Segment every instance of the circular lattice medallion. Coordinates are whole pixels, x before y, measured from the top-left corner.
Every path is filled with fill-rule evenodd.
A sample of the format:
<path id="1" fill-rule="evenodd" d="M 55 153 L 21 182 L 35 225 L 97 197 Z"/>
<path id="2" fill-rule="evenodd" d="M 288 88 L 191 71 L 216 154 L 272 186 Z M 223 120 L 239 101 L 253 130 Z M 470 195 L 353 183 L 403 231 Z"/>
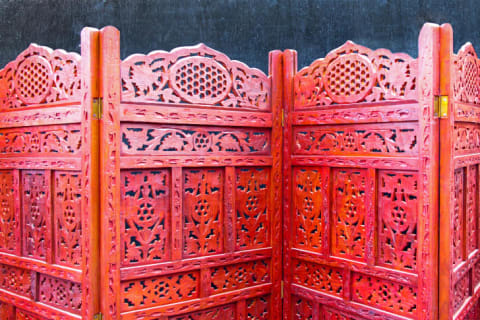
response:
<path id="1" fill-rule="evenodd" d="M 465 58 L 463 65 L 463 75 L 464 79 L 463 80 L 464 92 L 469 102 L 474 102 L 478 95 L 479 75 L 476 60 L 473 56 L 470 55 Z"/>
<path id="2" fill-rule="evenodd" d="M 346 54 L 335 59 L 326 69 L 324 79 L 324 85 L 325 89 L 332 100 L 337 103 L 351 103 L 361 101 L 370 91 L 374 84 L 374 75 L 373 68 L 369 60 L 364 56 L 357 54 Z"/>
<path id="3" fill-rule="evenodd" d="M 203 57 L 190 57 L 180 61 L 173 66 L 170 71 L 169 79 L 171 87 L 176 91 L 181 98 L 190 103 L 211 104 L 215 104 L 224 99 L 231 89 L 232 80 L 228 71 L 218 63 L 212 59 Z"/>
<path id="4" fill-rule="evenodd" d="M 34 104 L 43 102 L 49 93 L 53 82 L 52 75 L 52 70 L 49 62 L 45 58 L 38 56 L 31 56 L 23 61 L 17 69 L 15 77 L 15 89 L 18 96 L 25 104 Z"/>

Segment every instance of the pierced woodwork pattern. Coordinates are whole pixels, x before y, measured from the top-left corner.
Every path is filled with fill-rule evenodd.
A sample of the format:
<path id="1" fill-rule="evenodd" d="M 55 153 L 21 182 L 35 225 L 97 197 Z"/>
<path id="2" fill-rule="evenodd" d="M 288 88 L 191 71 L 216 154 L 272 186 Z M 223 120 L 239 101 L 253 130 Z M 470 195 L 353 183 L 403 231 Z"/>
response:
<path id="1" fill-rule="evenodd" d="M 39 301 L 65 310 L 74 313 L 80 313 L 82 305 L 82 299 L 81 286 L 80 284 L 65 280 L 44 275 L 41 274 L 39 278 Z"/>
<path id="2" fill-rule="evenodd" d="M 22 208 L 24 240 L 24 255 L 38 259 L 45 260 L 48 254 L 50 237 L 50 207 L 49 203 L 50 195 L 49 193 L 50 183 L 49 171 L 35 171 L 23 171 L 22 178 L 23 203 Z"/>
<path id="3" fill-rule="evenodd" d="M 124 266 L 142 264 L 146 264 L 168 260 L 170 259 L 170 238 L 168 234 L 170 224 L 169 220 L 170 214 L 170 175 L 168 170 L 130 170 L 121 172 L 121 193 L 122 197 L 121 204 L 122 263 Z"/>
<path id="4" fill-rule="evenodd" d="M 80 56 L 75 53 L 68 53 L 63 50 L 53 50 L 49 48 L 32 44 L 13 61 L 7 64 L 0 72 L 0 103 L 1 109 L 11 109 L 33 104 L 47 103 L 68 100 L 80 100 L 81 87 L 80 70 Z"/>
<path id="5" fill-rule="evenodd" d="M 170 317 L 167 319 L 172 320 L 236 320 L 236 314 L 235 309 L 233 305 L 229 304 L 230 305 L 226 305 L 201 311 L 190 313 L 186 315 Z"/>
<path id="6" fill-rule="evenodd" d="M 17 188 L 12 171 L 0 171 L 0 245 L 0 251 L 2 251 L 15 254 L 20 243 L 20 230 L 18 229 L 20 221 L 15 209 L 15 194 L 14 190 Z"/>
<path id="7" fill-rule="evenodd" d="M 467 182 L 466 195 L 466 226 L 467 232 L 466 236 L 467 242 L 467 256 L 479 247 L 478 238 L 477 224 L 479 216 L 478 213 L 478 206 L 477 202 L 478 192 L 478 165 L 474 165 L 467 167 Z"/>
<path id="8" fill-rule="evenodd" d="M 417 311 L 417 293 L 415 288 L 403 284 L 397 283 L 367 275 L 355 273 L 352 277 L 352 300 L 361 303 L 401 315 L 413 317 L 416 317 Z"/>
<path id="9" fill-rule="evenodd" d="M 454 267 L 464 260 L 463 254 L 464 234 L 464 213 L 463 215 L 464 207 L 464 168 L 459 169 L 455 170 L 454 177 L 454 189 L 455 187 L 454 207 L 453 214 L 451 218 L 454 227 L 452 236 L 453 262 Z"/>
<path id="10" fill-rule="evenodd" d="M 82 261 L 82 245 L 81 241 L 82 235 L 81 210 L 81 198 L 82 194 L 81 177 L 80 173 L 73 173 L 57 171 L 54 179 L 55 201 L 54 205 L 56 238 L 55 243 L 55 248 L 56 262 L 60 264 L 76 267 L 80 266 Z"/>
<path id="11" fill-rule="evenodd" d="M 81 150 L 81 140 L 80 127 L 76 125 L 71 125 L 67 126 L 30 127 L 26 129 L 0 129 L 0 154 L 9 154 L 13 155 L 38 153 L 58 156 L 66 154 L 71 155 L 77 155 Z"/>
<path id="12" fill-rule="evenodd" d="M 480 151 L 480 126 L 474 124 L 456 123 L 454 127 L 454 150 L 458 153 L 472 153 L 476 151 Z"/>
<path id="13" fill-rule="evenodd" d="M 240 62 L 230 60 L 227 56 L 200 43 L 198 46 L 178 48 L 170 52 L 160 51 L 155 51 L 145 55 L 135 54 L 121 62 L 122 100 L 127 101 L 153 101 L 182 104 L 189 103 L 230 108 L 240 108 L 258 110 L 269 110 L 269 100 L 270 82 L 266 75 L 257 69 L 253 69 Z"/>
<path id="14" fill-rule="evenodd" d="M 466 313 L 465 320 L 475 320 L 480 319 L 480 301 L 477 301 L 467 314 Z"/>
<path id="15" fill-rule="evenodd" d="M 307 67 L 299 71 L 294 78 L 294 106 L 299 109 L 319 105 L 328 105 L 338 103 L 372 102 L 386 100 L 400 100 L 417 99 L 417 60 L 403 53 L 392 53 L 384 48 L 374 51 L 349 41 L 342 46 L 330 52 L 325 58 L 317 60 Z"/>
<path id="16" fill-rule="evenodd" d="M 195 271 L 190 272 L 163 276 L 155 278 L 129 281 L 121 284 L 122 299 L 121 300 L 121 308 L 123 311 L 148 307 L 158 305 L 178 302 L 186 300 L 193 299 L 198 297 L 199 273 Z"/>
<path id="17" fill-rule="evenodd" d="M 269 309 L 270 305 L 269 300 L 270 300 L 268 296 L 262 296 L 246 300 L 246 320 L 270 320 L 269 313 Z"/>
<path id="18" fill-rule="evenodd" d="M 294 260 L 292 261 L 293 269 L 293 282 L 300 285 L 329 294 L 342 297 L 343 292 L 343 273 L 342 269 L 300 260 Z"/>
<path id="19" fill-rule="evenodd" d="M 269 193 L 270 177 L 270 173 L 269 169 L 263 168 L 236 168 L 236 192 L 235 196 L 236 224 L 236 249 L 241 250 L 258 248 L 267 246 L 269 243 L 269 234 L 270 236 L 267 203 Z"/>
<path id="20" fill-rule="evenodd" d="M 393 155 L 414 155 L 418 154 L 418 125 L 412 124 L 400 126 L 396 124 L 394 127 L 374 124 L 361 126 L 355 125 L 336 127 L 298 127 L 294 129 L 294 154 L 314 155 L 327 154 L 343 154 L 347 155 L 353 153 L 359 154 L 374 155 L 386 154 Z"/>
<path id="21" fill-rule="evenodd" d="M 16 320 L 15 309 L 13 305 L 1 302 L 0 303 L 0 320 Z"/>
<path id="22" fill-rule="evenodd" d="M 219 169 L 187 169 L 183 171 L 184 191 L 183 232 L 184 240 L 183 257 L 189 257 L 200 256 L 223 252 L 223 190 L 224 172 Z"/>
<path id="23" fill-rule="evenodd" d="M 453 56 L 453 96 L 458 101 L 477 104 L 480 103 L 480 61 L 471 43 L 467 43 L 459 50 L 458 54 Z"/>
<path id="24" fill-rule="evenodd" d="M 0 284 L 1 288 L 10 291 L 28 298 L 33 298 L 33 290 L 34 278 L 31 271 L 24 269 L 12 266 L 5 265 L 1 264 L 0 267 Z"/>
<path id="25" fill-rule="evenodd" d="M 454 312 L 458 310 L 463 304 L 465 300 L 469 297 L 470 293 L 469 273 L 468 275 L 468 273 L 464 275 L 454 284 L 452 295 L 453 293 L 453 302 L 452 300 L 453 306 L 453 310 Z"/>
<path id="26" fill-rule="evenodd" d="M 212 293 L 216 294 L 228 291 L 242 289 L 247 287 L 270 282 L 270 278 L 269 274 L 270 268 L 270 263 L 267 261 L 260 260 L 238 264 L 223 266 L 212 268 L 211 273 L 211 283 L 210 285 Z"/>
<path id="27" fill-rule="evenodd" d="M 129 125 L 122 125 L 122 152 L 125 154 L 137 154 L 168 155 L 181 154 L 204 155 L 245 154 L 269 154 L 271 145 L 270 138 L 270 133 L 264 129 L 239 129 L 215 127 L 206 128 L 190 126 L 144 126 L 127 124 Z"/>
<path id="28" fill-rule="evenodd" d="M 378 197 L 379 232 L 378 239 L 379 250 L 378 257 L 379 263 L 384 266 L 396 269 L 404 269 L 408 271 L 415 271 L 417 260 L 417 226 L 418 204 L 417 193 L 418 195 L 418 175 L 415 173 L 406 173 L 391 171 L 381 171 L 379 174 Z"/>
<path id="29" fill-rule="evenodd" d="M 295 243 L 295 247 L 302 248 L 318 252 L 322 252 L 322 242 L 324 225 L 323 220 L 324 216 L 323 209 L 323 202 L 325 199 L 326 191 L 322 179 L 323 178 L 320 169 L 295 168 L 293 172 L 294 182 L 294 203 Z"/>
<path id="30" fill-rule="evenodd" d="M 293 319 L 296 320 L 313 320 L 313 305 L 311 301 L 300 297 L 294 296 L 292 296 L 292 302 Z"/>
<path id="31" fill-rule="evenodd" d="M 337 312 L 330 309 L 324 308 L 323 317 L 321 320 L 355 320 L 355 319 L 348 317 L 342 314 Z M 358 318 L 359 320 L 361 319 L 359 318 Z"/>
<path id="32" fill-rule="evenodd" d="M 333 255 L 350 259 L 363 261 L 365 258 L 365 247 L 366 243 L 365 236 L 365 218 L 366 214 L 365 203 L 366 201 L 365 196 L 367 173 L 366 169 L 335 169 L 332 174 L 334 178 L 333 185 L 333 219 L 332 252 Z"/>
<path id="33" fill-rule="evenodd" d="M 17 309 L 16 320 L 47 320 L 44 318 L 39 316 Z"/>

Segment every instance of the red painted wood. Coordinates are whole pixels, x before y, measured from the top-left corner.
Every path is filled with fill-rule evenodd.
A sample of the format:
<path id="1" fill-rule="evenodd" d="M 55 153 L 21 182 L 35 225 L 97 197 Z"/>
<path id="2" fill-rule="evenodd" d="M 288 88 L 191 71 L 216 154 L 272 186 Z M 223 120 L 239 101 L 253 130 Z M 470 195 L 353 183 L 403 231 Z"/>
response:
<path id="1" fill-rule="evenodd" d="M 98 169 L 93 164 L 98 153 L 95 146 L 98 141 L 91 116 L 91 99 L 98 76 L 96 71 L 98 44 L 98 32 L 92 29 L 85 29 L 82 34 L 82 55 L 32 45 L 0 71 L 0 189 L 1 209 L 0 226 L 0 312 L 2 319 L 93 319 L 94 313 L 98 312 L 97 267 L 95 249 L 98 245 L 98 223 L 95 223 L 98 199 L 88 202 L 93 190 L 98 187 Z"/>
<path id="2" fill-rule="evenodd" d="M 282 53 L 277 51 L 270 54 L 270 77 L 203 45 L 175 49 L 171 52 L 156 51 L 146 55 L 133 55 L 119 62 L 119 33 L 112 28 L 105 28 L 101 34 L 103 117 L 101 124 L 102 224 L 102 293 L 102 310 L 106 319 L 279 319 L 281 312 L 281 225 L 282 103 Z"/>
<path id="3" fill-rule="evenodd" d="M 441 151 L 446 156 L 441 158 L 440 167 L 441 184 L 440 189 L 440 216 L 442 222 L 440 226 L 440 267 L 442 271 L 440 278 L 440 319 L 473 319 L 478 318 L 478 308 L 480 297 L 480 282 L 479 241 L 478 228 L 480 220 L 478 190 L 479 173 L 478 144 L 477 144 L 480 120 L 478 111 L 479 101 L 478 81 L 480 73 L 478 57 L 472 45 L 468 43 L 463 46 L 457 54 L 453 54 L 453 32 L 451 26 L 447 24 L 442 26 L 441 35 L 442 42 L 441 59 L 442 65 L 441 94 L 449 97 L 449 111 L 447 117 L 441 120 Z"/>
<path id="4" fill-rule="evenodd" d="M 437 304 L 437 195 L 437 142 L 438 121 L 432 116 L 439 74 L 437 69 L 439 26 L 425 25 L 419 37 L 419 59 L 414 59 L 404 54 L 394 54 L 384 49 L 374 51 L 349 42 L 298 72 L 296 70 L 296 52 L 289 50 L 284 52 L 285 103 L 286 125 L 284 132 L 284 278 L 285 284 L 284 319 L 361 319 L 365 318 L 386 319 L 435 319 Z"/>

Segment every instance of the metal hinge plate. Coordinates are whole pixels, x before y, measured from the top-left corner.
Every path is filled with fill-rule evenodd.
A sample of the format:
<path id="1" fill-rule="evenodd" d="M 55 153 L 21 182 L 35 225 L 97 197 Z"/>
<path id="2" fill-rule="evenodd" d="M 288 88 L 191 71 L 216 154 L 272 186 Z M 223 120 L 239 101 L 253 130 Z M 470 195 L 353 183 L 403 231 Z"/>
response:
<path id="1" fill-rule="evenodd" d="M 93 118 L 97 119 L 101 119 L 102 115 L 103 105 L 103 99 L 101 98 L 94 98 L 92 104 L 92 112 Z"/>
<path id="2" fill-rule="evenodd" d="M 282 109 L 281 112 L 281 124 L 283 128 L 284 126 L 284 117 L 285 117 L 284 113 L 284 109 Z"/>
<path id="3" fill-rule="evenodd" d="M 284 297 L 284 282 L 282 279 L 281 284 L 281 299 L 285 298 Z"/>
<path id="4" fill-rule="evenodd" d="M 103 318 L 103 317 L 102 313 L 98 313 L 94 315 L 94 320 L 102 320 Z"/>
<path id="5" fill-rule="evenodd" d="M 448 117 L 448 106 L 449 102 L 448 100 L 448 96 L 444 95 L 440 96 L 435 96 L 435 98 L 434 105 L 435 103 L 434 109 L 435 117 L 440 118 L 444 118 Z"/>

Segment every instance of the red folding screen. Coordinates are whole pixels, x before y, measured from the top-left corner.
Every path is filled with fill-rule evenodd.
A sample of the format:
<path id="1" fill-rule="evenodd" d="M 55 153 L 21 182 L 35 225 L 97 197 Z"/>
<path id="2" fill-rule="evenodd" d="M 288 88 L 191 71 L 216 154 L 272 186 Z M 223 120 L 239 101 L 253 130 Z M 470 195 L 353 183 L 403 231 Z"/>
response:
<path id="1" fill-rule="evenodd" d="M 420 35 L 418 59 L 381 49 L 376 51 L 348 42 L 300 71 L 296 72 L 296 51 L 286 51 L 284 56 L 286 117 L 287 121 L 284 140 L 284 195 L 285 249 L 284 273 L 286 288 L 284 307 L 285 319 L 435 319 L 437 299 L 437 221 L 438 121 L 434 115 L 434 103 L 438 79 L 438 46 L 439 30 L 437 26 L 425 25 Z"/>
<path id="2" fill-rule="evenodd" d="M 479 157 L 480 135 L 480 61 L 470 43 L 454 55 L 451 26 L 426 24 L 420 32 L 418 58 L 382 49 L 372 50 L 349 42 L 297 72 L 296 51 L 271 51 L 269 76 L 203 45 L 133 55 L 121 61 L 119 33 L 115 28 L 83 29 L 81 55 L 32 45 L 0 72 L 0 319 L 122 319 L 178 320 L 183 319 L 361 319 L 478 319 L 480 315 Z"/>
<path id="3" fill-rule="evenodd" d="M 272 52 L 270 56 L 270 77 L 203 45 L 179 48 L 170 52 L 155 51 L 145 55 L 133 55 L 120 62 L 119 32 L 110 27 L 101 33 L 103 118 L 101 129 L 101 178 L 105 183 L 101 193 L 102 209 L 102 286 L 104 319 L 277 319 L 281 317 L 280 300 L 281 260 L 281 151 L 282 141 L 281 118 L 282 97 L 281 86 L 281 52 Z"/>
<path id="4" fill-rule="evenodd" d="M 79 54 L 32 45 L 0 71 L 0 271 L 0 319 L 92 319 L 98 304 L 98 295 L 96 291 L 98 268 L 91 260 L 98 260 L 95 255 L 98 244 L 96 216 L 98 199 L 93 202 L 91 196 L 99 184 L 86 178 L 93 175 L 98 177 L 98 170 L 91 171 L 92 161 L 96 161 L 94 147 L 98 138 L 91 136 L 94 125 L 84 98 L 91 94 L 93 77 L 88 69 L 95 57 L 98 47 L 92 30 L 86 28 L 82 34 L 82 60 Z"/>

